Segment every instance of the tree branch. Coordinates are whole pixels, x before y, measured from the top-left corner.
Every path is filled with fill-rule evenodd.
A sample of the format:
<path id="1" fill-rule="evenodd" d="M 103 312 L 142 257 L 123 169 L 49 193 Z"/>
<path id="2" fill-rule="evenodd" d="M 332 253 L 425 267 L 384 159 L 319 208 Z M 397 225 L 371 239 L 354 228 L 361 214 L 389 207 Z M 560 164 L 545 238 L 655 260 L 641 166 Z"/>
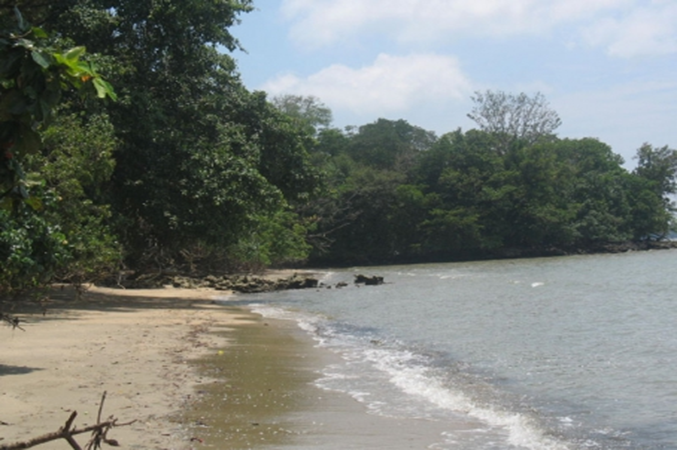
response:
<path id="1" fill-rule="evenodd" d="M 116 441 L 105 437 L 109 429 L 118 426 L 127 426 L 133 424 L 135 420 L 130 422 L 118 424 L 116 418 L 110 417 L 106 422 L 100 422 L 103 406 L 106 396 L 106 391 L 102 396 L 99 412 L 96 424 L 79 429 L 72 425 L 77 415 L 77 411 L 73 411 L 64 425 L 58 431 L 46 434 L 26 441 L 9 444 L 0 445 L 0 450 L 18 450 L 31 448 L 42 444 L 60 439 L 66 440 L 73 450 L 83 450 L 73 437 L 82 433 L 92 432 L 92 437 L 85 448 L 87 450 L 100 448 L 100 443 L 103 442 L 113 446 L 120 446 Z"/>

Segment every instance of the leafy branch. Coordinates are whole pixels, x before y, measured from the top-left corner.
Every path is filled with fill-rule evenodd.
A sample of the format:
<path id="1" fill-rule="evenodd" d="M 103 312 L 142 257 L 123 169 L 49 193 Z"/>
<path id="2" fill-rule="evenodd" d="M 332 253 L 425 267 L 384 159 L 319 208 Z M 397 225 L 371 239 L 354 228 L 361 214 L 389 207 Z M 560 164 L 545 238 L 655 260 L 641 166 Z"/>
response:
<path id="1" fill-rule="evenodd" d="M 48 123 L 61 98 L 62 91 L 73 88 L 86 95 L 93 91 L 98 98 L 117 98 L 112 86 L 97 72 L 94 64 L 83 60 L 86 50 L 81 46 L 63 50 L 52 47 L 47 33 L 41 28 L 33 26 L 24 19 L 18 8 L 14 8 L 16 22 L 13 28 L 0 31 L 0 92 L 0 207 L 13 210 L 21 201 L 36 209 L 41 209 L 40 201 L 29 195 L 26 178 L 19 162 L 24 155 L 36 152 L 41 146 L 40 132 Z"/>

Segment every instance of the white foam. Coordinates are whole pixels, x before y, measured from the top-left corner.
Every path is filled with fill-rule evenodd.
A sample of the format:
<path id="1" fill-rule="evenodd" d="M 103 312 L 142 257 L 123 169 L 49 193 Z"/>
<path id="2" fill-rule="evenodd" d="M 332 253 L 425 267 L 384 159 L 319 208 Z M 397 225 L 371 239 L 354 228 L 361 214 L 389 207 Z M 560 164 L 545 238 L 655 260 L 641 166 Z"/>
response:
<path id="1" fill-rule="evenodd" d="M 529 418 L 517 413 L 498 410 L 494 408 L 478 406 L 466 395 L 458 391 L 453 391 L 443 385 L 440 380 L 429 374 L 430 369 L 421 365 L 411 365 L 406 363 L 417 358 L 409 352 L 386 350 L 369 350 L 365 353 L 374 363 L 376 367 L 388 374 L 391 382 L 406 394 L 424 399 L 428 402 L 442 408 L 455 412 L 461 412 L 473 418 L 478 419 L 493 428 L 502 428 L 508 432 L 508 442 L 512 445 L 537 450 L 564 450 L 569 448 L 566 444 L 545 436 L 539 429 L 531 424 Z"/>
<path id="2" fill-rule="evenodd" d="M 336 272 L 330 271 L 326 271 L 328 272 L 321 272 L 322 275 L 321 276 L 318 281 L 326 284 L 336 275 Z"/>

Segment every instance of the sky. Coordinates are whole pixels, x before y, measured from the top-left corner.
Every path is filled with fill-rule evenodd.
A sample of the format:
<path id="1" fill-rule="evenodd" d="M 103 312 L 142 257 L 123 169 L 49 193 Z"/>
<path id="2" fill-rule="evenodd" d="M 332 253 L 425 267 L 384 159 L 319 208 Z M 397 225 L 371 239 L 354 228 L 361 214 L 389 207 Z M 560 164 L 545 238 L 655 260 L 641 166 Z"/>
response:
<path id="1" fill-rule="evenodd" d="M 441 135 L 461 128 L 466 131 L 476 126 L 467 116 L 473 107 L 472 94 L 488 90 L 530 94 L 542 93 L 563 121 L 557 135 L 563 138 L 596 137 L 625 158 L 627 168 L 635 167 L 634 154 L 643 143 L 677 148 L 677 0 L 254 0 L 255 10 L 242 16 L 242 22 L 230 30 L 246 50 L 233 52 L 243 81 L 249 89 L 266 91 L 270 97 L 287 94 L 315 96 L 333 111 L 334 127 L 359 126 L 381 119 L 403 120 Z"/>

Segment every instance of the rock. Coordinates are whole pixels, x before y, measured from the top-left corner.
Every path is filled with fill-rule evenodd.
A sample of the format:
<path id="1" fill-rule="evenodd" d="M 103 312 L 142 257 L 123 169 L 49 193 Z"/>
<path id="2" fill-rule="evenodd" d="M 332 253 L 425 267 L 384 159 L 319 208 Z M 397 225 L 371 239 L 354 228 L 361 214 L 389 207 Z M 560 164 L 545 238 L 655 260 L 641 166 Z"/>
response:
<path id="1" fill-rule="evenodd" d="M 371 277 L 360 274 L 356 275 L 355 274 L 355 279 L 354 283 L 356 284 L 375 285 L 380 285 L 384 283 L 384 281 L 383 277 L 375 276 L 371 276 Z"/>
<path id="2" fill-rule="evenodd" d="M 319 284 L 319 280 L 311 277 L 300 276 L 296 274 L 288 278 L 279 280 L 275 284 L 277 290 L 300 289 L 317 288 Z"/>
<path id="3" fill-rule="evenodd" d="M 203 278 L 203 282 L 206 284 L 216 285 L 217 284 L 221 281 L 219 278 L 213 275 L 207 275 L 207 276 Z"/>
<path id="4" fill-rule="evenodd" d="M 173 287 L 178 288 L 190 289 L 195 287 L 194 284 L 190 278 L 180 276 L 176 276 L 172 278 L 172 283 L 171 283 Z"/>
<path id="5" fill-rule="evenodd" d="M 262 277 L 249 274 L 250 275 L 225 275 L 221 276 L 209 275 L 199 278 L 177 275 L 164 278 L 164 284 L 168 284 L 176 288 L 210 288 L 221 291 L 230 290 L 241 293 L 258 293 L 279 290 L 298 289 L 317 288 L 322 286 L 317 278 L 295 274 L 287 278 L 280 279 L 276 281 Z"/>

